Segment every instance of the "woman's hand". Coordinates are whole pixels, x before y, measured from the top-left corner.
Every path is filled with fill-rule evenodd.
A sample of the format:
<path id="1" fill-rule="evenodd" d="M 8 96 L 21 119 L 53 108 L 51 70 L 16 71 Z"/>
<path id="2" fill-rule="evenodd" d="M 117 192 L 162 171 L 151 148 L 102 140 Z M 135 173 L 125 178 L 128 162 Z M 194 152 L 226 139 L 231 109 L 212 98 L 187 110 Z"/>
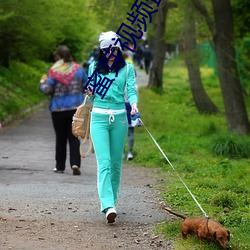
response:
<path id="1" fill-rule="evenodd" d="M 89 86 L 88 89 L 85 91 L 88 96 L 94 96 L 94 94 L 92 94 L 92 91 Z"/>
<path id="2" fill-rule="evenodd" d="M 138 112 L 137 103 L 133 103 L 131 106 L 131 115 L 133 116 L 134 115 Z"/>

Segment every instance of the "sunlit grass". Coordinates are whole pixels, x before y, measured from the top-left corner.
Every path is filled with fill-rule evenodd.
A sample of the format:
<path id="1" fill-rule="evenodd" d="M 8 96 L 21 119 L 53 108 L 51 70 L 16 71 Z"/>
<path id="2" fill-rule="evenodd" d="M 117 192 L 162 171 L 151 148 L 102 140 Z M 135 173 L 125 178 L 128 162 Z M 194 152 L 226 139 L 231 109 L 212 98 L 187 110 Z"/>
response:
<path id="1" fill-rule="evenodd" d="M 173 170 L 143 127 L 135 128 L 135 157 L 133 162 L 139 166 L 157 167 L 161 172 L 164 183 L 156 187 L 160 190 L 163 201 L 174 209 L 185 213 L 191 217 L 202 217 L 203 214 L 182 183 L 176 173 L 183 179 L 207 214 L 214 219 L 220 222 L 231 231 L 231 242 L 233 249 L 250 249 L 250 243 L 246 236 L 246 232 L 249 232 L 250 222 L 249 206 L 250 202 L 249 196 L 250 164 L 249 154 L 243 152 L 241 145 L 245 148 L 250 144 L 250 138 L 228 135 L 221 92 L 219 82 L 212 69 L 206 68 L 201 69 L 203 83 L 209 96 L 219 109 L 221 113 L 214 115 L 201 115 L 197 110 L 193 101 L 188 81 L 187 71 L 181 59 L 168 62 L 164 69 L 164 91 L 162 95 L 145 88 L 139 89 L 140 100 L 139 107 L 142 120 L 166 155 L 176 170 Z M 189 244 L 176 236 L 181 232 L 177 229 L 180 224 L 179 218 L 176 222 L 165 223 L 158 226 L 156 230 L 162 233 L 168 238 L 176 239 L 175 245 L 176 249 L 201 249 L 199 242 L 195 239 Z M 215 244 L 205 244 L 202 249 L 218 249 Z M 223 144 L 223 138 L 233 138 L 233 144 Z M 230 157 L 236 152 L 239 157 Z M 220 155 L 221 151 L 229 153 Z M 227 148 L 231 145 L 231 149 Z"/>

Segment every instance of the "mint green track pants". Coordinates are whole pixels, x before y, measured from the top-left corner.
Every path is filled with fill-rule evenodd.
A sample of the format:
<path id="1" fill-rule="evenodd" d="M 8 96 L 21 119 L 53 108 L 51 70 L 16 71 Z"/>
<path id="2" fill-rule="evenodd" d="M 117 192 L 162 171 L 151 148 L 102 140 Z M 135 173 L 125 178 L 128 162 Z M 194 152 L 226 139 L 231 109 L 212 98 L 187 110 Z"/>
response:
<path id="1" fill-rule="evenodd" d="M 103 114 L 92 112 L 91 115 L 91 119 L 90 132 L 94 147 L 97 163 L 97 187 L 100 200 L 101 204 L 101 211 L 104 212 L 106 208 L 115 207 L 116 202 L 118 197 L 118 191 L 120 184 L 121 175 L 122 159 L 123 152 L 127 134 L 128 128 L 128 123 L 127 119 L 126 112 L 123 113 L 113 114 L 113 120 L 109 114 Z"/>

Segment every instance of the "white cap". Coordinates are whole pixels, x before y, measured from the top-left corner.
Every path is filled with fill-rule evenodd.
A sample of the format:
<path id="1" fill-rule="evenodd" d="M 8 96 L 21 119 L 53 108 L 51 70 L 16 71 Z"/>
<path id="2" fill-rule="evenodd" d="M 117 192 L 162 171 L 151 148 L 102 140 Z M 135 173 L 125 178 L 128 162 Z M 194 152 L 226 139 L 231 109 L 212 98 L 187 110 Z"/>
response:
<path id="1" fill-rule="evenodd" d="M 107 31 L 109 32 L 104 32 L 100 34 L 99 39 L 100 45 L 100 49 L 108 48 L 111 45 L 117 47 L 119 47 L 121 50 L 120 42 L 118 42 L 115 46 L 114 44 L 119 37 L 116 33 L 112 31 Z"/>

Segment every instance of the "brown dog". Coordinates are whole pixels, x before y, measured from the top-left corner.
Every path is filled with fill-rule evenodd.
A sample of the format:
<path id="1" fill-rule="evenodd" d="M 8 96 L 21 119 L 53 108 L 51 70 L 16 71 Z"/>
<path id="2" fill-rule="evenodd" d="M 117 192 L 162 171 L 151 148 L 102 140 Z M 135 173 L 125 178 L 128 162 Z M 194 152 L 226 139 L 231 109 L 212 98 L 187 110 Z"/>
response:
<path id="1" fill-rule="evenodd" d="M 185 216 L 181 214 L 174 212 L 171 210 L 165 207 L 162 208 L 164 209 L 170 213 L 175 215 L 183 219 L 184 220 L 181 227 L 182 235 L 184 239 L 187 239 L 187 235 L 189 234 L 193 234 L 197 236 L 201 241 L 206 240 L 215 241 L 219 243 L 224 249 L 231 249 L 230 245 L 229 244 L 230 237 L 230 233 L 227 229 L 222 227 L 222 226 L 219 222 L 212 220 L 209 218 L 188 218 Z"/>

